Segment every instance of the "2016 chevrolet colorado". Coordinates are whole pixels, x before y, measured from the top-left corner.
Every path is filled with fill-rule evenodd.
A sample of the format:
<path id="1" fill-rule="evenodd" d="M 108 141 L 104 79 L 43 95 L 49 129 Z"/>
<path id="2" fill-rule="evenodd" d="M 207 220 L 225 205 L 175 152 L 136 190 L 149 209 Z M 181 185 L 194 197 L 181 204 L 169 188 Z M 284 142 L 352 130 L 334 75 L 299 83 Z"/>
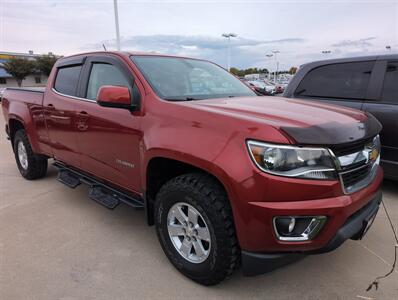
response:
<path id="1" fill-rule="evenodd" d="M 295 258 L 297 254 L 323 253 L 335 249 L 347 239 L 360 239 L 366 232 L 376 215 L 381 199 L 379 188 L 383 177 L 379 162 L 381 125 L 373 116 L 356 110 L 292 99 L 258 97 L 244 84 L 219 66 L 203 60 L 153 54 L 114 52 L 99 52 L 75 55 L 58 60 L 51 73 L 45 90 L 6 89 L 2 104 L 6 125 L 20 173 L 27 179 L 36 179 L 45 176 L 49 157 L 59 170 L 58 180 L 73 188 L 84 182 L 90 186 L 89 197 L 112 209 L 122 202 L 137 208 L 145 208 L 149 225 L 155 224 L 161 246 L 172 264 L 189 278 L 206 285 L 216 284 L 242 264 L 244 274 L 251 275 L 275 268 Z"/>

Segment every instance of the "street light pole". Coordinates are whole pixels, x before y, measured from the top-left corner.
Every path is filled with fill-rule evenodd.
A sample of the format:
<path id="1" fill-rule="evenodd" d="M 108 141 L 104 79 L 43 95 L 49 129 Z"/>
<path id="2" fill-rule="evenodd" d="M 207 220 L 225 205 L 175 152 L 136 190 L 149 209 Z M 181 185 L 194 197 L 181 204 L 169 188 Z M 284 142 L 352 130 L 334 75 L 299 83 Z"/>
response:
<path id="1" fill-rule="evenodd" d="M 230 35 L 228 38 L 227 54 L 227 69 L 230 73 L 231 61 L 231 57 L 230 42 L 231 42 L 230 39 Z"/>
<path id="2" fill-rule="evenodd" d="M 392 51 L 392 47 L 388 45 L 387 44 L 386 49 L 387 51 L 391 52 Z"/>
<path id="3" fill-rule="evenodd" d="M 269 69 L 268 74 L 268 80 L 271 81 L 271 77 L 272 79 L 271 74 L 272 74 Z M 266 54 L 266 57 L 270 58 L 274 56 L 273 54 Z"/>
<path id="4" fill-rule="evenodd" d="M 272 51 L 272 52 L 274 55 L 276 66 L 275 72 L 274 75 L 274 82 L 276 85 L 277 78 L 277 74 L 279 70 L 278 71 L 279 66 L 279 62 L 277 60 L 277 54 L 281 52 L 279 51 Z"/>
<path id="5" fill-rule="evenodd" d="M 223 32 L 222 37 L 224 37 L 228 39 L 227 54 L 227 70 L 230 71 L 231 60 L 230 55 L 231 54 L 230 51 L 230 43 L 231 37 L 237 37 L 237 34 L 233 33 L 224 33 Z"/>
<path id="6" fill-rule="evenodd" d="M 120 41 L 119 23 L 118 11 L 118 7 L 117 0 L 114 0 L 114 8 L 115 20 L 116 36 L 116 40 L 117 50 L 119 51 L 121 50 Z"/>

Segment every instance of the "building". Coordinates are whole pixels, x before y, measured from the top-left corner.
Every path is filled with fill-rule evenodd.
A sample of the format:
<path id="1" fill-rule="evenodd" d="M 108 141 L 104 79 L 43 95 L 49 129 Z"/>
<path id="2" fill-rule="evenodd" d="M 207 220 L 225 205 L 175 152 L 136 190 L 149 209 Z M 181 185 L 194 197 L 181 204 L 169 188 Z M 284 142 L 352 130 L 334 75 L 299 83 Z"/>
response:
<path id="1" fill-rule="evenodd" d="M 255 74 L 248 74 L 243 77 L 247 80 L 253 81 L 257 81 L 262 80 L 266 78 L 266 74 L 264 73 L 259 73 Z"/>
<path id="2" fill-rule="evenodd" d="M 9 60 L 9 59 L 17 57 L 33 60 L 41 54 L 34 54 L 32 50 L 27 53 L 22 53 L 4 52 L 0 51 L 0 88 L 9 87 L 17 87 L 18 85 L 16 79 L 6 72 L 3 67 L 3 63 Z M 35 73 L 26 77 L 22 82 L 22 86 L 27 87 L 36 87 L 45 86 L 47 81 L 47 77 L 43 74 L 39 73 Z M 51 51 L 49 54 L 52 55 Z"/>

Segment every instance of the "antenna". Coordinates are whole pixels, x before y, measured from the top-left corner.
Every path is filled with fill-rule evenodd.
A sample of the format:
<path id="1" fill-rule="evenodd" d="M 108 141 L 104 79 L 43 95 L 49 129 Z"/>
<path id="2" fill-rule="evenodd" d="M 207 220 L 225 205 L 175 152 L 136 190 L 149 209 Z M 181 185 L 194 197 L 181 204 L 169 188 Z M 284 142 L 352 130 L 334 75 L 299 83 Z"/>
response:
<path id="1" fill-rule="evenodd" d="M 105 44 L 102 44 L 102 45 L 104 49 L 104 51 L 107 51 Z"/>

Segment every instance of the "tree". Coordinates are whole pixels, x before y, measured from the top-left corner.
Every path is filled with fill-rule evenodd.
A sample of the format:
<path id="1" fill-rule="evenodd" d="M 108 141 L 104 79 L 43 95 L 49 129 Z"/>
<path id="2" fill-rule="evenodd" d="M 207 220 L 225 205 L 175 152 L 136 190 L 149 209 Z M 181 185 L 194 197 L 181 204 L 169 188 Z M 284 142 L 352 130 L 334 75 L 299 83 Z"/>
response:
<path id="1" fill-rule="evenodd" d="M 22 83 L 22 82 L 26 77 L 34 72 L 35 64 L 35 63 L 30 60 L 23 58 L 11 58 L 11 59 L 4 63 L 3 62 L 3 67 L 5 71 L 15 78 L 19 87 L 21 87 Z"/>
<path id="2" fill-rule="evenodd" d="M 259 73 L 268 74 L 269 73 L 268 69 L 264 68 L 263 69 L 259 69 Z"/>
<path id="3" fill-rule="evenodd" d="M 230 72 L 236 76 L 241 77 L 243 77 L 245 75 L 244 70 L 240 70 L 234 67 L 231 67 L 230 70 Z"/>
<path id="4" fill-rule="evenodd" d="M 57 56 L 50 54 L 48 55 L 43 55 L 36 58 L 35 68 L 39 71 L 43 73 L 44 75 L 49 76 L 54 65 L 58 58 Z"/>
<path id="5" fill-rule="evenodd" d="M 290 74 L 294 75 L 297 71 L 297 67 L 291 67 L 289 71 Z"/>
<path id="6" fill-rule="evenodd" d="M 257 68 L 249 68 L 244 70 L 245 74 L 245 75 L 254 74 L 258 73 Z"/>
<path id="7" fill-rule="evenodd" d="M 231 67 L 230 69 L 230 73 L 231 73 L 236 76 L 239 76 L 239 72 L 240 70 L 234 67 Z"/>

